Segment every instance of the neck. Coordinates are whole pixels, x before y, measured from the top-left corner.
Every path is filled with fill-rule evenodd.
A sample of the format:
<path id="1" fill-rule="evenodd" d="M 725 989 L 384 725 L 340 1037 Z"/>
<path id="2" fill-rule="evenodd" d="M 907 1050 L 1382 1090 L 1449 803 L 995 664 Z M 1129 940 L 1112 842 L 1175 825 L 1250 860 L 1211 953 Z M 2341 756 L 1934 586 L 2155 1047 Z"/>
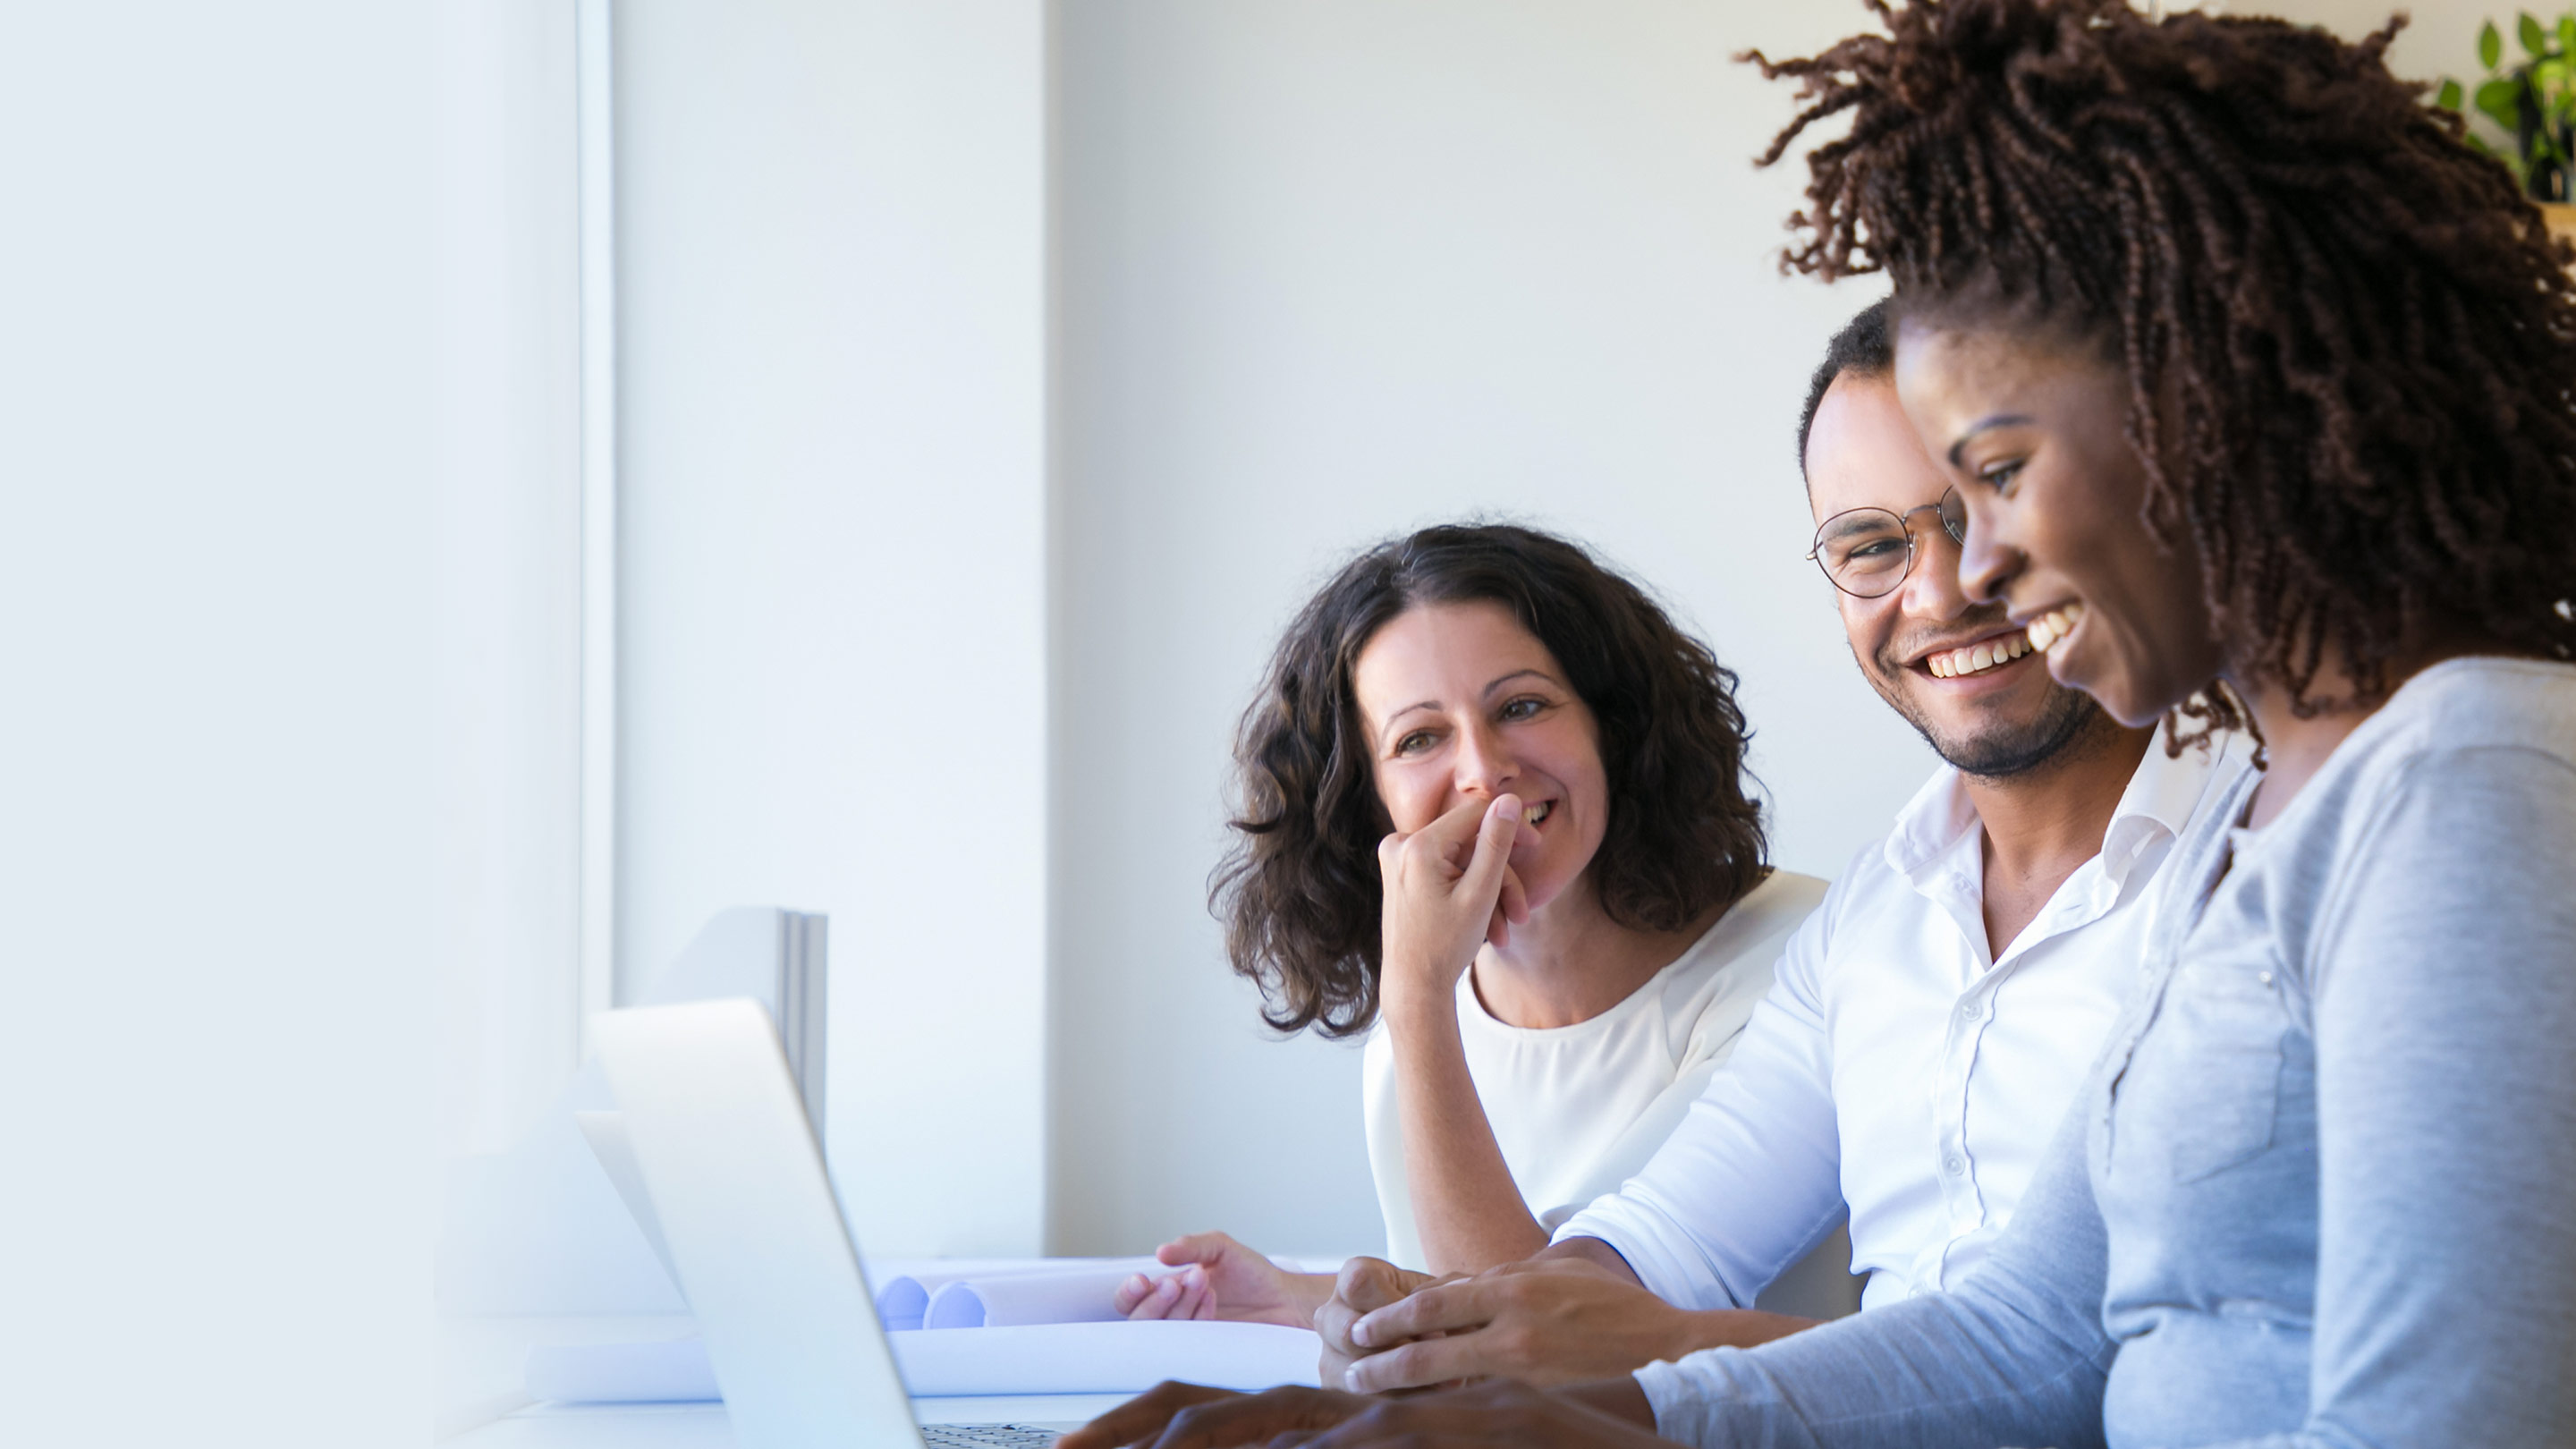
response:
<path id="1" fill-rule="evenodd" d="M 2006 778 L 1962 775 L 1963 784 L 1984 830 L 1989 868 L 1999 865 L 2014 875 L 2026 875 L 2050 862 L 2063 861 L 2058 880 L 2097 853 L 2119 801 L 2145 755 L 2154 730 L 2127 728 L 2102 715 L 2098 722 L 2041 765 Z"/>
<path id="2" fill-rule="evenodd" d="M 1963 785 L 1982 825 L 1983 904 L 1990 956 L 1999 958 L 2070 874 L 2098 853 L 2118 804 L 2152 739 L 2152 729 L 2127 729 L 2103 714 L 2062 751 L 2033 769 L 2002 778 L 1963 775 Z"/>
<path id="3" fill-rule="evenodd" d="M 1601 908 L 1587 872 L 1523 924 L 1512 928 L 1506 945 L 1481 947 L 1473 968 L 1473 986 L 1487 1012 L 1508 1025 L 1532 1030 L 1569 1026 L 1605 1013 L 1681 955 L 1724 911 L 1716 907 L 1676 932 L 1647 932 L 1619 925 Z"/>

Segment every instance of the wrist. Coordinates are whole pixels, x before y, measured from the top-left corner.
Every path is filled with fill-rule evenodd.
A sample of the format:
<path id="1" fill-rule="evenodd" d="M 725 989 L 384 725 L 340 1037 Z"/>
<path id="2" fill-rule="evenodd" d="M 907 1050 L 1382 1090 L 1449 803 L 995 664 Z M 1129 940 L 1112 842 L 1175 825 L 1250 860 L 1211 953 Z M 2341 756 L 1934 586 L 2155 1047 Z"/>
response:
<path id="1" fill-rule="evenodd" d="M 1730 1345 L 1733 1340 L 1728 1324 L 1728 1313 L 1724 1310 L 1704 1310 L 1698 1311 L 1674 1309 L 1666 1337 L 1666 1352 L 1661 1356 L 1667 1361 L 1676 1361 L 1691 1353 Z"/>
<path id="2" fill-rule="evenodd" d="M 1380 987 L 1381 1007 L 1393 1025 L 1401 1027 L 1440 1022 L 1454 1018 L 1455 975 L 1445 981 L 1422 969 L 1408 969 L 1391 961 L 1381 977 Z"/>

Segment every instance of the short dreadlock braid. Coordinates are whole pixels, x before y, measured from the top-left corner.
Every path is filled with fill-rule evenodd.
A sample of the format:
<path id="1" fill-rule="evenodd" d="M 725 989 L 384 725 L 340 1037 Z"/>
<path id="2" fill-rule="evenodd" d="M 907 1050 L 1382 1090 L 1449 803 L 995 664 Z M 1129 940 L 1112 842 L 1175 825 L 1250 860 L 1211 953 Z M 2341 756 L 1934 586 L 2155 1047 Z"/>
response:
<path id="1" fill-rule="evenodd" d="M 2509 646 L 2567 660 L 2576 648 L 2576 294 L 2569 259 L 2503 167 L 2466 146 L 2458 116 L 2429 108 L 2383 62 L 2403 17 L 2358 44 L 2278 21 L 2185 13 L 2154 21 L 2116 0 L 1867 0 L 1888 33 L 1853 36 L 1806 60 L 1745 59 L 1799 82 L 1803 108 L 1760 160 L 1771 165 L 1814 123 L 1850 111 L 1850 132 L 1810 151 L 1808 198 L 1782 266 L 1828 279 L 1885 269 L 1902 317 L 2005 311 L 2078 330 L 2127 369 L 2127 434 L 2148 476 L 2144 520 L 2159 539 L 2198 544 L 2206 598 L 2238 675 L 2283 683 L 2302 714 L 2334 702 L 2309 696 L 2329 647 L 2342 652 L 2363 700 L 2385 695 L 2389 658 L 2412 625 L 2468 625 Z"/>

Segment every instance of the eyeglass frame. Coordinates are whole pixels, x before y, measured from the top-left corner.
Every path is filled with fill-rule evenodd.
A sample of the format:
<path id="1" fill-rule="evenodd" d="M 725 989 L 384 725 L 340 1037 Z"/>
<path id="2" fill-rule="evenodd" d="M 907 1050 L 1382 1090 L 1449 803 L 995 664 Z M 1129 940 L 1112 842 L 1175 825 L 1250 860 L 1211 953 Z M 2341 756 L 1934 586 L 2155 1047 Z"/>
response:
<path id="1" fill-rule="evenodd" d="M 1963 499 L 1955 485 L 1947 487 L 1936 501 L 1899 512 L 1873 506 L 1846 509 L 1820 522 L 1806 560 L 1816 564 L 1835 589 L 1853 598 L 1872 599 L 1885 598 L 1904 586 L 1920 553 L 1911 523 L 1912 517 L 1927 510 L 1934 511 L 1943 531 L 1958 545 L 1964 546 L 1968 526 Z M 1876 513 L 1894 517 L 1907 543 L 1907 562 L 1887 588 L 1870 595 L 1846 587 L 1820 557 L 1827 531 L 1837 520 L 1859 513 Z M 1958 525 L 1953 529 L 1948 504 L 1957 499 Z"/>

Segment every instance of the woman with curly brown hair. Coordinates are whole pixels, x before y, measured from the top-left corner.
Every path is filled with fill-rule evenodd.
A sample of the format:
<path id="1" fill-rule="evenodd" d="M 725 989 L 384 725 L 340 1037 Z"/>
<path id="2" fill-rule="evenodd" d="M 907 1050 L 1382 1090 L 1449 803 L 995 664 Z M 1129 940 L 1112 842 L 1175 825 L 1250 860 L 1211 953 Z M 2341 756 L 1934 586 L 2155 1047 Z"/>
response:
<path id="1" fill-rule="evenodd" d="M 1895 282 L 1898 390 L 1907 416 L 1967 502 L 1961 588 L 2005 605 L 2056 676 L 2136 725 L 2211 689 L 2262 732 L 2270 757 L 2175 845 L 2137 993 L 2000 1244 L 1959 1286 L 1749 1350 L 1717 1349 L 1550 1396 L 1502 1385 L 1390 1404 L 1305 1390 L 1194 1408 L 1190 1443 L 1233 1443 L 1298 1429 L 1320 1444 L 1649 1443 L 1638 1424 L 1699 1445 L 2489 1446 L 2576 1444 L 2576 1070 L 2576 433 L 2576 263 L 2501 169 L 2383 65 L 2394 26 L 2356 45 L 2282 22 L 2187 13 L 2156 21 L 2115 0 L 1918 0 L 1814 59 L 1766 67 L 1804 80 L 1811 103 L 1772 153 L 1817 119 L 1849 112 L 1850 133 L 1813 151 L 1807 240 L 1788 260 L 1824 277 L 1884 269 Z"/>
<path id="2" fill-rule="evenodd" d="M 1565 540 L 1523 527 L 1435 526 L 1369 550 L 1342 569 L 1291 623 L 1239 732 L 1237 846 L 1216 874 L 1233 968 L 1262 986 L 1272 1027 L 1343 1037 L 1367 1031 L 1365 1123 L 1393 1258 L 1437 1271 L 1472 1271 L 1535 1253 L 1554 1224 L 1641 1167 L 1733 1046 L 1787 937 L 1822 898 L 1824 882 L 1767 868 L 1759 807 L 1744 789 L 1745 726 L 1729 673 L 1640 589 Z M 1211 1316 L 1306 1324 L 1331 1291 L 1331 1276 L 1289 1274 L 1221 1233 L 1166 1244 L 1161 1256 L 1183 1273 L 1123 1288 L 1118 1306 L 1138 1317 Z"/>

